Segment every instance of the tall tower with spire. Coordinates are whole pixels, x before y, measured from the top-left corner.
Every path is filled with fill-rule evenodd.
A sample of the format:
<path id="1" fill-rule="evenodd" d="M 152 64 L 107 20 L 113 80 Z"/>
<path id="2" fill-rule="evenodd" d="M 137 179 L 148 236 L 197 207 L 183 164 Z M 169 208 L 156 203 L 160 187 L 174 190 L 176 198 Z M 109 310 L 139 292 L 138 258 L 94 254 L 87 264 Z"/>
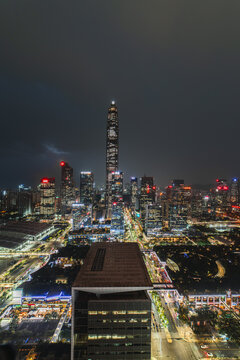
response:
<path id="1" fill-rule="evenodd" d="M 112 173 L 118 171 L 119 159 L 119 129 L 118 110 L 115 101 L 112 101 L 108 110 L 107 126 L 106 147 L 106 217 L 109 218 L 111 217 L 112 201 Z"/>

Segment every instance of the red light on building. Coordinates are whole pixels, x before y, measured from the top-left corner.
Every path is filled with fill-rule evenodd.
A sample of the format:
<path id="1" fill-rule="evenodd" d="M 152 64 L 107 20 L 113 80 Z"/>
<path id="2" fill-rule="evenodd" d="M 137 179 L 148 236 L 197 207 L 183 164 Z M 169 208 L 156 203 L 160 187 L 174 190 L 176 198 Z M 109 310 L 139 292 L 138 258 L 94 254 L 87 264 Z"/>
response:
<path id="1" fill-rule="evenodd" d="M 152 189 L 155 190 L 156 190 L 156 186 L 153 186 Z"/>
<path id="2" fill-rule="evenodd" d="M 42 183 L 48 183 L 50 181 L 48 179 L 44 178 L 43 180 L 42 178 Z"/>
<path id="3" fill-rule="evenodd" d="M 61 166 L 65 166 L 65 162 L 63 161 L 61 161 L 60 164 Z"/>
<path id="4" fill-rule="evenodd" d="M 229 189 L 229 187 L 227 186 L 217 186 L 217 189 L 220 190 L 225 190 L 225 191 Z"/>
<path id="5" fill-rule="evenodd" d="M 219 179 L 216 179 L 216 182 L 219 182 Z"/>
<path id="6" fill-rule="evenodd" d="M 168 188 L 170 189 L 174 186 L 171 185 L 169 185 Z"/>

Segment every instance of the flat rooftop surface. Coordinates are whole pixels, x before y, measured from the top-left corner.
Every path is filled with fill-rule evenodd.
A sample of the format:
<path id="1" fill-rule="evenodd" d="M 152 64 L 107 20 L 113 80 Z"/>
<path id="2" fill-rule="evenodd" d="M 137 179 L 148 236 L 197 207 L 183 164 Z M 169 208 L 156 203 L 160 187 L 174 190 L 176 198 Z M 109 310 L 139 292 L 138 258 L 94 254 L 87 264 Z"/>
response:
<path id="1" fill-rule="evenodd" d="M 47 229 L 52 226 L 51 224 L 35 222 L 12 221 L 11 221 L 10 221 L 5 225 L 0 227 L 0 231 L 6 231 L 11 232 L 9 231 L 21 233 L 29 235 L 36 235 Z"/>
<path id="2" fill-rule="evenodd" d="M 93 244 L 88 252 L 83 265 L 74 282 L 73 287 L 97 287 L 95 288 L 104 287 L 151 287 L 152 284 L 149 276 L 140 250 L 138 244 L 134 243 L 122 243 L 112 242 L 106 243 L 102 242 Z"/>
<path id="3" fill-rule="evenodd" d="M 24 235 L 22 237 L 18 237 L 8 236 L 0 233 L 0 247 L 11 249 L 12 249 L 16 248 L 27 240 Z"/>

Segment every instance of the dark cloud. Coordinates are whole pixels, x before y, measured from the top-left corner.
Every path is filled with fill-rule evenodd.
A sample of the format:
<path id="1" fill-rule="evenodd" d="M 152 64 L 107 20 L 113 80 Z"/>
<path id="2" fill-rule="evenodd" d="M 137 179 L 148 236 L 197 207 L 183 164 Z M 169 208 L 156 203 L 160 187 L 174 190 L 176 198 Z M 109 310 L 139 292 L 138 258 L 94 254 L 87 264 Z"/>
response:
<path id="1" fill-rule="evenodd" d="M 43 146 L 51 153 L 55 155 L 68 155 L 69 153 L 69 152 L 57 149 L 54 145 L 44 144 Z"/>
<path id="2" fill-rule="evenodd" d="M 239 1 L 212 0 L 208 2 L 154 0 L 122 0 L 44 1 L 16 1 L 1 2 L 0 9 L 0 101 L 1 137 L 0 149 L 5 170 L 1 177 L 1 186 L 14 185 L 22 181 L 37 183 L 40 176 L 59 175 L 58 162 L 64 157 L 74 168 L 76 175 L 82 169 L 94 170 L 98 184 L 105 182 L 105 135 L 107 106 L 113 97 L 119 105 L 120 125 L 120 167 L 128 175 L 154 175 L 158 184 L 166 184 L 171 178 L 182 177 L 191 183 L 210 182 L 217 176 L 231 176 L 240 175 L 238 160 L 239 115 L 240 49 L 239 37 L 240 29 L 239 17 L 240 5 Z M 46 151 L 46 145 L 53 148 Z"/>

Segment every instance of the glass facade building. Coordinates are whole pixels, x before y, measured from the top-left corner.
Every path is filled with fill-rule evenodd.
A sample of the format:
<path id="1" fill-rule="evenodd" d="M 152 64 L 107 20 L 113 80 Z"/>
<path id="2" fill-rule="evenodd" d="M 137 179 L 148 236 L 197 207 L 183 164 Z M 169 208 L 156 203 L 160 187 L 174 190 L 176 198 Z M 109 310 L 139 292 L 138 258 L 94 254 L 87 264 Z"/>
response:
<path id="1" fill-rule="evenodd" d="M 53 217 L 55 213 L 55 178 L 42 178 L 39 186 L 40 194 L 40 215 L 43 217 Z"/>
<path id="2" fill-rule="evenodd" d="M 72 204 L 75 200 L 73 174 L 73 169 L 67 162 L 63 161 L 60 162 L 61 170 L 61 198 L 62 212 L 64 213 L 68 211 L 71 211 L 71 206 Z"/>
<path id="3" fill-rule="evenodd" d="M 92 172 L 88 171 L 81 171 L 80 176 L 80 201 L 82 204 L 89 205 L 93 203 L 94 190 L 93 188 L 94 180 L 94 176 Z"/>
<path id="4" fill-rule="evenodd" d="M 156 192 L 156 186 L 155 186 L 153 181 L 153 177 L 147 177 L 145 176 L 141 178 L 140 198 L 140 211 L 141 221 L 144 227 L 145 227 L 146 213 L 147 209 L 147 205 L 153 204 L 155 202 Z"/>
<path id="5" fill-rule="evenodd" d="M 153 236 L 158 235 L 161 231 L 163 227 L 163 221 L 162 210 L 162 206 L 159 204 L 154 204 L 150 205 L 147 205 L 146 220 L 145 225 L 145 229 L 147 236 Z"/>

